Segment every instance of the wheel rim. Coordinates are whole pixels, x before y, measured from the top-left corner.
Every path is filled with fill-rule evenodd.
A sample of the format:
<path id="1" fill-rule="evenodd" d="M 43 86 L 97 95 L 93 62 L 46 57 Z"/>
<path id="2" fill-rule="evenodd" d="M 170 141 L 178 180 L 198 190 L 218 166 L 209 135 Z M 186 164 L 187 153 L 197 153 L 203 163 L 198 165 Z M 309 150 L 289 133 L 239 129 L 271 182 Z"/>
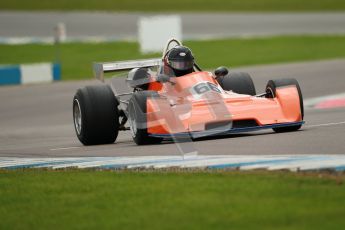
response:
<path id="1" fill-rule="evenodd" d="M 80 135 L 82 127 L 82 116 L 81 112 L 80 105 L 79 101 L 76 99 L 74 100 L 73 111 L 74 123 L 76 131 L 77 131 L 78 135 Z"/>
<path id="2" fill-rule="evenodd" d="M 129 121 L 130 129 L 132 137 L 135 137 L 137 133 L 137 127 L 136 122 L 134 116 L 135 118 L 135 111 L 134 106 L 129 107 L 133 109 L 130 109 L 129 112 Z"/>

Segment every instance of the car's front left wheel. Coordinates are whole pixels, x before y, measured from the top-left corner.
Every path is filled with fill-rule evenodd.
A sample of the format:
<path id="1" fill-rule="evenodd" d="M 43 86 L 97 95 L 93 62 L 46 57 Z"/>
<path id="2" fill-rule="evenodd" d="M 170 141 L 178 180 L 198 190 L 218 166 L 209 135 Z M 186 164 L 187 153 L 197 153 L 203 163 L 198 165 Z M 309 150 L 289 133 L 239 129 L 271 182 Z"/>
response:
<path id="1" fill-rule="evenodd" d="M 95 86 L 88 86 L 77 90 L 77 91 L 73 99 L 73 118 L 76 135 L 82 144 L 87 145 L 107 144 L 114 143 L 118 135 L 119 127 L 119 117 L 118 102 L 111 89 L 108 85 L 97 85 Z"/>

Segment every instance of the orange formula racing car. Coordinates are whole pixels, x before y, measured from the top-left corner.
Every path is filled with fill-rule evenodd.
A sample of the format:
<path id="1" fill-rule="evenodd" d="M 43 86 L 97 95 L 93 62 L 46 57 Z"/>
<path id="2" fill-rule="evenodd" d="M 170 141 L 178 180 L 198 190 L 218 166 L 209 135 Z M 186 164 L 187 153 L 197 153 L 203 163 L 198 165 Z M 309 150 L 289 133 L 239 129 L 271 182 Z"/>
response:
<path id="1" fill-rule="evenodd" d="M 276 132 L 286 132 L 299 130 L 304 123 L 303 118 L 304 114 L 302 94 L 298 82 L 294 79 L 269 80 L 263 93 L 257 94 L 252 79 L 248 73 L 232 72 L 224 67 L 217 68 L 214 73 L 202 71 L 195 61 L 191 50 L 175 39 L 170 39 L 163 52 L 162 58 L 115 62 L 103 63 L 94 63 L 94 69 L 95 77 L 104 83 L 78 89 L 73 100 L 73 115 L 75 128 L 78 139 L 85 145 L 114 143 L 117 138 L 119 131 L 130 130 L 134 142 L 139 145 L 159 143 L 166 139 L 175 140 L 188 139 L 192 140 L 207 136 L 223 135 L 267 129 L 272 129 Z M 118 84 L 120 78 L 109 80 L 111 84 L 105 84 L 104 72 L 125 71 L 129 71 L 125 80 L 131 92 L 120 92 L 127 88 L 124 84 Z"/>

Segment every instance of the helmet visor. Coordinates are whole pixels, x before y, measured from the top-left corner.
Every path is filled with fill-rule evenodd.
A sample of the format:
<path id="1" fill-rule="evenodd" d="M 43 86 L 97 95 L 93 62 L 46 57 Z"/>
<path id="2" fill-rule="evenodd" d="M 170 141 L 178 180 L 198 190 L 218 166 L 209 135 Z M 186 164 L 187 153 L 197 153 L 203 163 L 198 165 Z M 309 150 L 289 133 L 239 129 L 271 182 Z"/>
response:
<path id="1" fill-rule="evenodd" d="M 178 70 L 188 70 L 193 68 L 194 62 L 193 60 L 189 61 L 170 61 L 169 63 L 172 68 Z"/>

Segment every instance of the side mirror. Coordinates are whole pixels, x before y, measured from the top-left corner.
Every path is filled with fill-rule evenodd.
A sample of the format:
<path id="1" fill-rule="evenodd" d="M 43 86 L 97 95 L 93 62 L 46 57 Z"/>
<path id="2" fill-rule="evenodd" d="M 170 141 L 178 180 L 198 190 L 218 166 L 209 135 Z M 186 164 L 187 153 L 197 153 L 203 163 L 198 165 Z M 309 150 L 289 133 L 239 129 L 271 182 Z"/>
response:
<path id="1" fill-rule="evenodd" d="M 170 77 L 167 75 L 163 74 L 159 74 L 156 79 L 158 82 L 163 83 L 170 82 Z"/>
<path id="2" fill-rule="evenodd" d="M 175 85 L 176 83 L 172 81 L 171 81 L 169 76 L 164 74 L 159 74 L 156 79 L 157 81 L 158 82 L 163 83 L 167 83 L 167 82 L 171 84 L 171 85 Z"/>
<path id="3" fill-rule="evenodd" d="M 227 75 L 229 71 L 228 70 L 226 67 L 222 66 L 220 67 L 219 67 L 214 71 L 216 72 L 214 72 L 217 78 L 220 77 Z"/>

